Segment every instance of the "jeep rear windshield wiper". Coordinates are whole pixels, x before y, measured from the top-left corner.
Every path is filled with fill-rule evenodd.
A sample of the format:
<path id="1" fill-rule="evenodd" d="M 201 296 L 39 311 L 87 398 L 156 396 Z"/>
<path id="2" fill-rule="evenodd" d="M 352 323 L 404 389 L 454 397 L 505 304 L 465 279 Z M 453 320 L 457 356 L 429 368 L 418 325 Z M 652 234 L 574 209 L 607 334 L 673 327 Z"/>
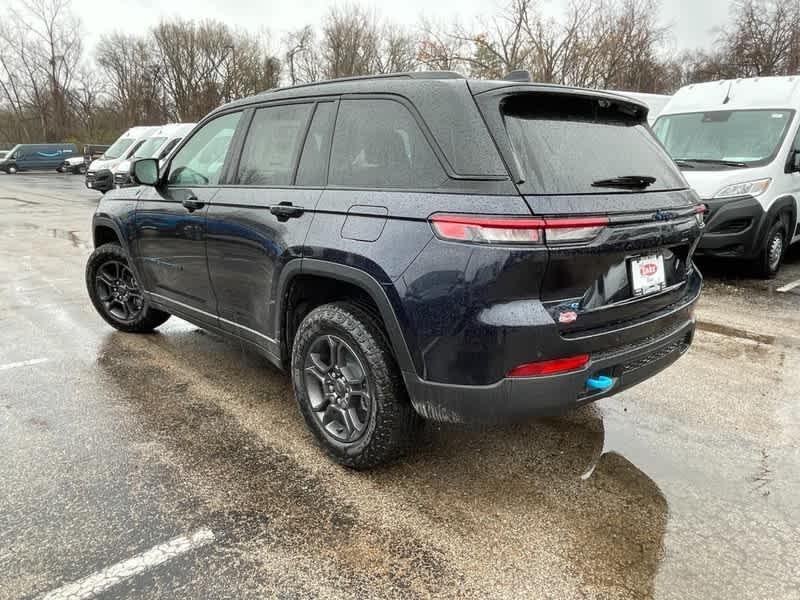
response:
<path id="1" fill-rule="evenodd" d="M 673 160 L 680 166 L 687 166 L 691 167 L 689 163 L 708 164 L 724 166 L 737 167 L 741 168 L 744 167 L 748 167 L 746 163 L 738 161 L 733 161 L 717 159 L 684 158 L 678 158 Z"/>
<path id="2" fill-rule="evenodd" d="M 630 188 L 633 189 L 644 189 L 656 182 L 656 178 L 651 176 L 630 175 L 598 180 L 592 183 L 592 187 Z"/>

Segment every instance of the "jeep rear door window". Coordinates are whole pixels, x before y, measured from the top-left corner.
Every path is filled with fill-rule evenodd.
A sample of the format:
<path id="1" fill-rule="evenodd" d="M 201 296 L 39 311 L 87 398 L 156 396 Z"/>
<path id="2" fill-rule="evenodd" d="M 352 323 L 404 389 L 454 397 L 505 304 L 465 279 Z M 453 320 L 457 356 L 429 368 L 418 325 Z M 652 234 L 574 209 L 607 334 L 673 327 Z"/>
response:
<path id="1" fill-rule="evenodd" d="M 317 105 L 305 142 L 298 168 L 296 179 L 296 186 L 320 186 L 325 184 L 330 146 L 330 139 L 333 127 L 333 121 L 335 114 L 335 104 L 331 102 L 324 102 Z"/>
<path id="2" fill-rule="evenodd" d="M 340 104 L 332 148 L 329 184 L 338 186 L 380 188 L 431 188 L 439 186 L 447 177 L 414 117 L 402 103 L 386 99 L 345 99 Z"/>
<path id="3" fill-rule="evenodd" d="M 677 168 L 643 121 L 635 115 L 631 105 L 590 97 L 569 96 L 562 94 L 518 94 L 504 99 L 500 106 L 516 159 L 521 169 L 524 180 L 519 189 L 527 194 L 606 194 L 626 191 L 632 178 L 647 182 L 639 191 L 654 191 L 687 188 Z M 624 185 L 617 187 L 608 185 L 609 180 L 622 180 Z"/>
<path id="4" fill-rule="evenodd" d="M 777 152 L 791 123 L 794 111 L 790 110 L 728 110 L 723 111 L 700 112 L 660 116 L 654 127 L 655 133 L 675 160 L 698 163 L 689 165 L 690 168 L 702 168 L 702 165 L 737 166 L 730 163 L 742 163 L 738 166 L 762 166 L 770 162 Z"/>
<path id="5" fill-rule="evenodd" d="M 225 161 L 232 139 L 241 116 L 241 111 L 221 116 L 207 123 L 198 130 L 175 155 L 171 162 L 168 183 L 175 185 L 217 185 L 219 181 Z"/>
<path id="6" fill-rule="evenodd" d="M 244 145 L 239 163 L 237 183 L 243 185 L 285 186 L 291 184 L 295 163 L 312 108 L 312 104 L 293 104 L 262 108 L 255 111 Z"/>

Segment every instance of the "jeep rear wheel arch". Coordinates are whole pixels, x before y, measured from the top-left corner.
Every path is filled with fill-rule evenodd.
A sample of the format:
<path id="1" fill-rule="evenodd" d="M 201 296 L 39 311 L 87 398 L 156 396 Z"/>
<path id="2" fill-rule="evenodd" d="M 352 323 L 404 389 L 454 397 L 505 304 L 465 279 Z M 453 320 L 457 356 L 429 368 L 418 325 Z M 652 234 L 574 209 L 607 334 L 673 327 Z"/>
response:
<path id="1" fill-rule="evenodd" d="M 410 349 L 407 343 L 395 311 L 384 288 L 374 277 L 359 269 L 345 265 L 317 259 L 305 258 L 289 262 L 284 266 L 278 283 L 275 331 L 279 333 L 279 339 L 283 339 L 286 326 L 286 298 L 293 279 L 299 275 L 315 275 L 341 281 L 358 287 L 371 299 L 377 308 L 393 351 L 398 365 L 402 372 L 418 372 Z"/>

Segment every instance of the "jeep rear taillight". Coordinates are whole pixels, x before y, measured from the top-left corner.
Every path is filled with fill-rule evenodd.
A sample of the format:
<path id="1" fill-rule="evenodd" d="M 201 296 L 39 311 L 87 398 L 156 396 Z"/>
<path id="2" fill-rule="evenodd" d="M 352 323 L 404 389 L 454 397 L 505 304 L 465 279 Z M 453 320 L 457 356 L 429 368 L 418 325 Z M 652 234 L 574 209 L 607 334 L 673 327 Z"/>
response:
<path id="1" fill-rule="evenodd" d="M 593 240 L 609 222 L 607 217 L 534 218 L 492 217 L 446 214 L 437 214 L 429 218 L 436 234 L 440 239 L 477 243 L 502 244 L 556 244 L 583 242 Z"/>
<path id="2" fill-rule="evenodd" d="M 607 217 L 579 217 L 575 218 L 545 218 L 546 230 L 546 240 L 548 244 L 570 243 L 590 241 L 596 238 L 603 229 L 608 225 L 609 221 Z"/>
<path id="3" fill-rule="evenodd" d="M 436 234 L 442 239 L 469 242 L 482 243 L 517 244 L 544 244 L 543 233 L 544 223 L 543 219 L 527 218 L 489 217 L 477 217 L 462 215 L 438 214 L 432 216 L 430 220 Z"/>

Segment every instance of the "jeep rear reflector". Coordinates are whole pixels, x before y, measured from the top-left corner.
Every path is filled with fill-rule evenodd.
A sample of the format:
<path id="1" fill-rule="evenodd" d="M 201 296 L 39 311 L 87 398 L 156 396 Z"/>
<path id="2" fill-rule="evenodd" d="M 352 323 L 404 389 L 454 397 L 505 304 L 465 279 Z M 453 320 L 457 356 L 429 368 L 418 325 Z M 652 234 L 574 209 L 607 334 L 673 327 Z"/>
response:
<path id="1" fill-rule="evenodd" d="M 509 244 L 542 244 L 546 241 L 553 244 L 582 242 L 594 239 L 609 222 L 607 217 L 532 218 L 497 217 L 444 214 L 435 214 L 430 218 L 435 234 L 442 239 L 478 243 Z"/>
<path id="2" fill-rule="evenodd" d="M 508 372 L 507 377 L 512 378 L 531 377 L 561 374 L 580 370 L 584 368 L 588 363 L 590 359 L 589 353 L 576 356 L 551 360 L 527 363 L 518 366 Z"/>

